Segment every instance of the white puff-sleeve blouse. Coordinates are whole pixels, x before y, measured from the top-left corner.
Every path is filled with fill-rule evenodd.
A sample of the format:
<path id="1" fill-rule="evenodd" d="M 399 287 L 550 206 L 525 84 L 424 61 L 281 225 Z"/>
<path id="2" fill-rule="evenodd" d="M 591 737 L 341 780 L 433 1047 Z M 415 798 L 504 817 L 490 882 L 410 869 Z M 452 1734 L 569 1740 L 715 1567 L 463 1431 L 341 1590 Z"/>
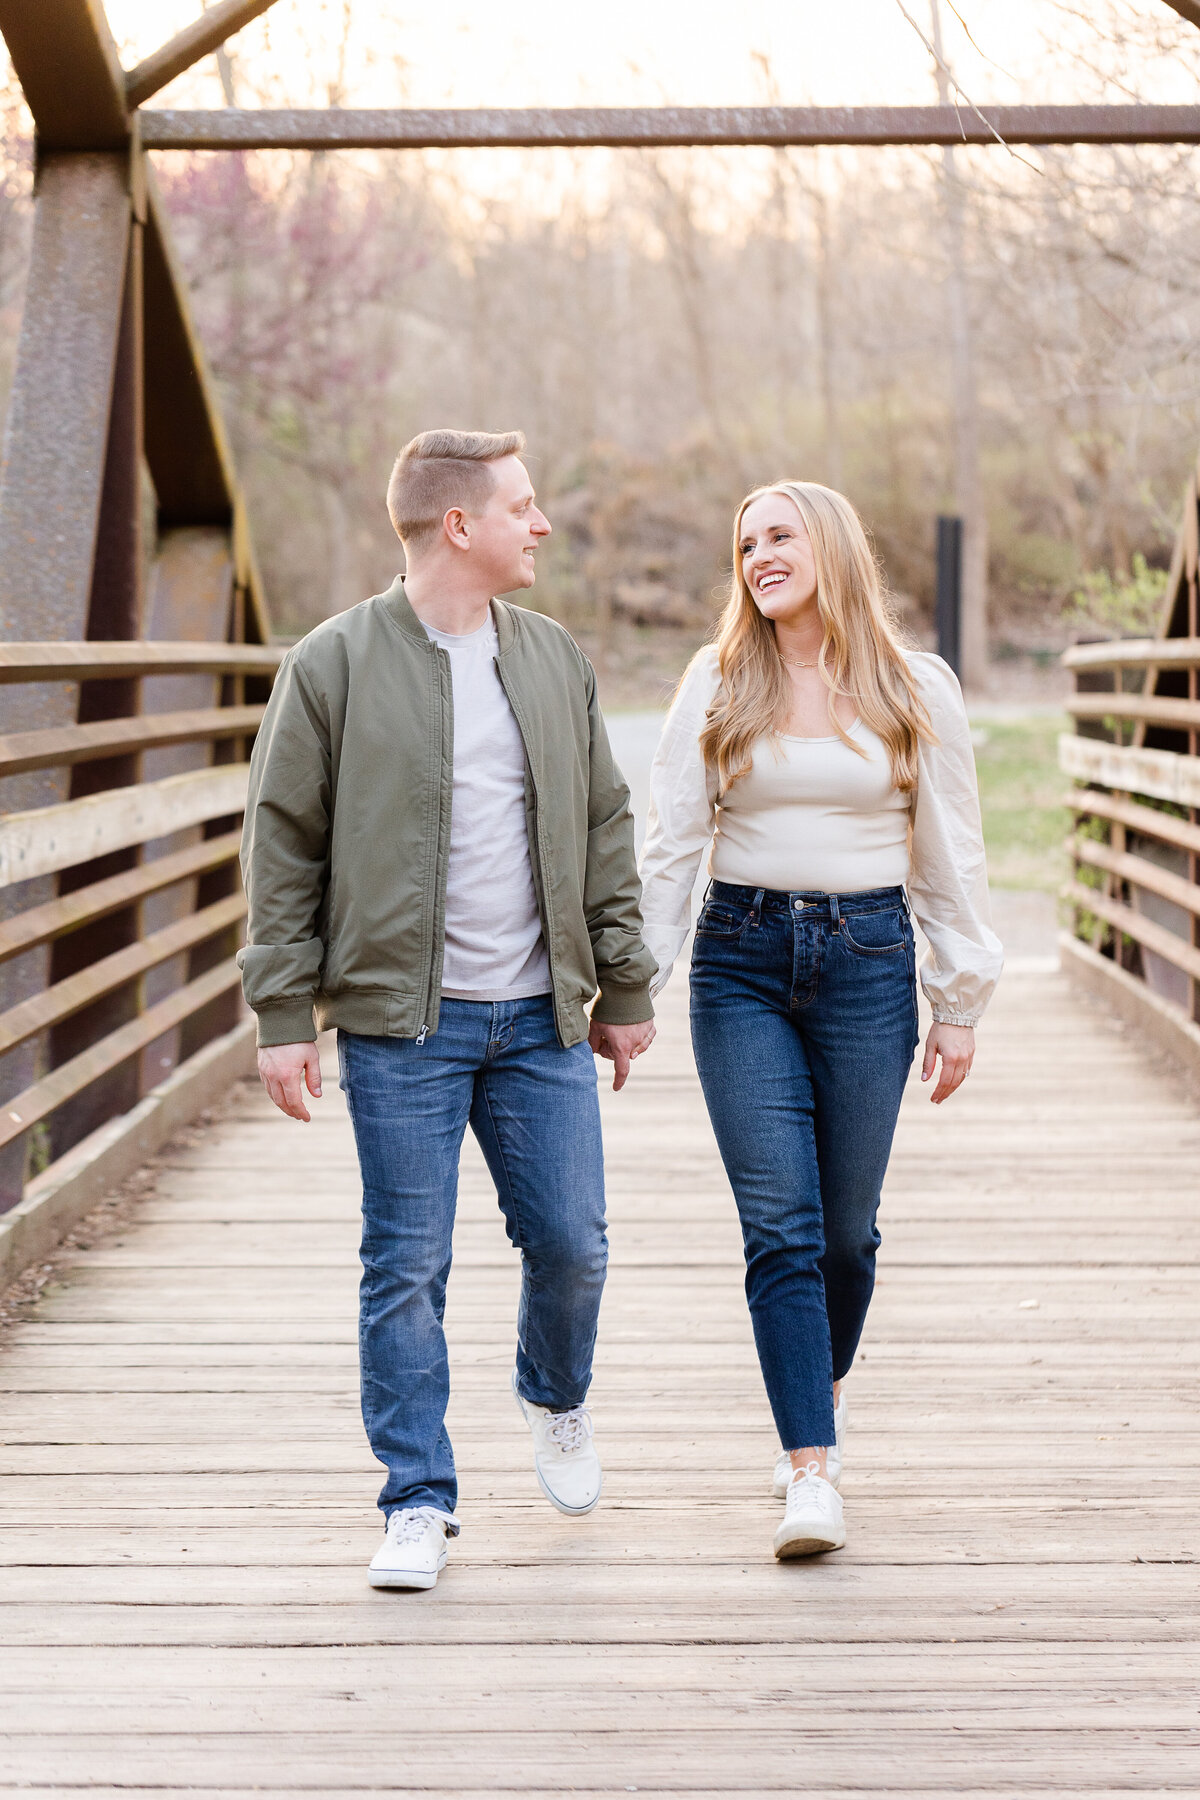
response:
<path id="1" fill-rule="evenodd" d="M 818 869 L 832 850 L 845 865 L 859 870 L 858 887 L 906 884 L 912 911 L 929 945 L 919 976 L 937 1022 L 974 1026 L 999 979 L 1004 956 L 991 922 L 975 765 L 965 707 L 957 679 L 945 661 L 927 652 L 905 653 L 938 741 L 920 744 L 917 790 L 907 798 L 907 847 L 897 868 L 894 833 L 883 813 L 894 818 L 900 797 L 887 782 L 875 813 L 837 805 L 805 814 L 803 807 L 779 809 L 778 834 L 810 831 L 832 841 L 811 844 Z M 693 661 L 668 715 L 653 764 L 649 821 L 642 857 L 644 939 L 660 970 L 651 992 L 662 989 L 689 933 L 692 893 L 702 857 L 709 853 L 708 869 L 718 878 L 771 887 L 777 882 L 763 877 L 785 866 L 804 867 L 807 846 L 773 843 L 762 874 L 745 866 L 746 843 L 753 857 L 753 831 L 729 831 L 729 842 L 744 859 L 735 873 L 722 867 L 721 832 L 722 796 L 700 750 L 700 735 L 720 681 L 716 652 L 711 646 Z M 888 840 L 889 858 L 872 880 L 870 843 Z M 786 740 L 789 746 L 835 744 L 846 757 L 862 762 L 838 740 Z M 753 822 L 758 832 L 773 830 L 770 813 Z M 797 881 L 793 887 L 817 887 L 817 881 Z"/>

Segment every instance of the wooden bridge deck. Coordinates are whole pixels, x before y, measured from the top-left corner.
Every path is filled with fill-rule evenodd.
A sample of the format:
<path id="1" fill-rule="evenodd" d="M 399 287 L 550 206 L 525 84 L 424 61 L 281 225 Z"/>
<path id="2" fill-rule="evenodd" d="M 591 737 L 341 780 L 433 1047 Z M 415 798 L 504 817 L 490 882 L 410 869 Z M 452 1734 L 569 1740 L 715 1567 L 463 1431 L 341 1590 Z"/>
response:
<path id="1" fill-rule="evenodd" d="M 818 1562 L 776 1566 L 768 1548 L 777 1508 L 765 1492 L 774 1446 L 741 1297 L 739 1240 L 687 1053 L 680 982 L 672 986 L 660 1042 L 623 1097 L 606 1099 L 614 1259 L 593 1402 L 608 1481 L 602 1510 L 584 1522 L 555 1516 L 534 1491 L 526 1439 L 508 1394 L 516 1272 L 477 1155 L 468 1156 L 450 1312 L 464 1533 L 434 1594 L 373 1594 L 362 1574 L 376 1541 L 375 1474 L 356 1413 L 356 1192 L 352 1145 L 336 1087 L 310 1129 L 286 1125 L 249 1089 L 195 1142 L 171 1154 L 134 1225 L 75 1258 L 3 1348 L 0 1791 L 334 1795 L 354 1792 L 1088 1794 L 1200 1788 L 1197 1630 L 1200 1118 L 1120 1030 L 1070 997 L 1057 977 L 1014 974 L 1000 988 L 972 1085 L 940 1113 L 911 1085 L 885 1207 L 881 1282 L 851 1394 L 846 1551 Z"/>

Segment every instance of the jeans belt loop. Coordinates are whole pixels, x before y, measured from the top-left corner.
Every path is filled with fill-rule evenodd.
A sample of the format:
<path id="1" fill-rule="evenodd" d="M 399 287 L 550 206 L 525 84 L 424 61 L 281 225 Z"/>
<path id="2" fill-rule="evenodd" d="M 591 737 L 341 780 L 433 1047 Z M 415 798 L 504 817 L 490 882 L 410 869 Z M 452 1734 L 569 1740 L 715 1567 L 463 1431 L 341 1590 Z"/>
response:
<path id="1" fill-rule="evenodd" d="M 840 912 L 838 900 L 838 896 L 833 893 L 828 894 L 832 925 L 835 930 L 840 930 Z"/>
<path id="2" fill-rule="evenodd" d="M 751 926 L 757 926 L 766 890 L 760 889 L 755 893 L 748 922 Z"/>

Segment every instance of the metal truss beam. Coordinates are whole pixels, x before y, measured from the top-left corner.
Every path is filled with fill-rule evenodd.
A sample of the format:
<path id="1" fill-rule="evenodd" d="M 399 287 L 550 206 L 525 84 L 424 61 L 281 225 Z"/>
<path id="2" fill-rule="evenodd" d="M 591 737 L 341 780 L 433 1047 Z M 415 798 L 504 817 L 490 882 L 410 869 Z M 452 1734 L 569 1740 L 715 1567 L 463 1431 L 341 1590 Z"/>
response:
<path id="1" fill-rule="evenodd" d="M 220 47 L 225 41 L 267 10 L 276 0 L 220 0 L 220 4 L 214 6 L 130 71 L 125 82 L 126 101 L 131 106 L 139 106 L 201 58 Z"/>
<path id="2" fill-rule="evenodd" d="M 0 0 L 0 28 L 36 125 L 39 149 L 110 150 L 126 144 L 130 129 L 124 94 L 124 74 L 99 0 L 37 0 Z"/>
<path id="3" fill-rule="evenodd" d="M 88 153 L 47 155 L 39 170 L 30 267 L 0 472 L 0 612 L 10 624 L 6 636 L 27 637 L 36 625 L 42 638 L 83 638 L 91 589 L 131 234 L 128 155 Z"/>
<path id="4" fill-rule="evenodd" d="M 245 629 L 247 641 L 266 642 L 269 620 L 232 455 L 224 429 L 216 390 L 191 320 L 183 277 L 174 258 L 166 216 L 152 174 L 148 171 L 145 261 L 146 354 L 146 456 L 158 500 L 160 530 L 164 533 L 216 525 L 231 531 L 230 554 L 238 587 L 249 601 Z M 176 626 L 164 635 L 185 637 L 193 634 Z"/>
<path id="5" fill-rule="evenodd" d="M 144 111 L 140 116 L 143 141 L 147 149 L 244 150 L 259 148 L 297 149 L 725 145 L 841 145 L 854 146 L 996 144 L 998 138 L 1019 144 L 1200 143 L 1200 105 L 1117 105 L 1113 106 L 999 106 L 986 111 L 991 130 L 974 115 L 951 107 L 800 107 L 471 110 L 296 110 Z"/>

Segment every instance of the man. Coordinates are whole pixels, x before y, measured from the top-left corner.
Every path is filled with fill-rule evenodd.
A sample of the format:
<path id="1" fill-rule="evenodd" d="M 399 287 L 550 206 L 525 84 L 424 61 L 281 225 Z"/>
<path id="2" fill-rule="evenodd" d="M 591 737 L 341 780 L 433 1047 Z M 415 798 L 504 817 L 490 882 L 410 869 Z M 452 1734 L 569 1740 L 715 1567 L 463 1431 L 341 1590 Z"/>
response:
<path id="1" fill-rule="evenodd" d="M 253 755 L 242 859 L 250 921 L 242 962 L 246 999 L 259 1016 L 259 1072 L 274 1103 L 290 1117 L 308 1121 L 304 1092 L 320 1097 L 316 1030 L 337 1026 L 340 1064 L 364 1182 L 360 1320 L 363 1416 L 370 1445 L 388 1472 L 379 1503 L 388 1523 L 367 1579 L 377 1587 L 432 1588 L 457 1530 L 455 1465 L 444 1422 L 449 1386 L 443 1319 L 461 1143 L 469 1121 L 495 1180 L 510 1239 L 523 1255 L 514 1394 L 533 1435 L 535 1471 L 545 1496 L 564 1513 L 587 1514 L 598 1502 L 602 1478 L 586 1402 L 606 1259 L 602 1153 L 593 1050 L 615 1062 L 614 1089 L 655 1035 L 648 987 L 656 967 L 643 945 L 628 789 L 613 762 L 589 664 L 568 634 L 550 619 L 493 597 L 534 585 L 534 552 L 550 531 L 522 462 L 523 436 L 438 430 L 415 437 L 398 457 L 388 490 L 389 515 L 404 547 L 407 573 L 385 592 L 320 625 L 284 658 Z"/>

